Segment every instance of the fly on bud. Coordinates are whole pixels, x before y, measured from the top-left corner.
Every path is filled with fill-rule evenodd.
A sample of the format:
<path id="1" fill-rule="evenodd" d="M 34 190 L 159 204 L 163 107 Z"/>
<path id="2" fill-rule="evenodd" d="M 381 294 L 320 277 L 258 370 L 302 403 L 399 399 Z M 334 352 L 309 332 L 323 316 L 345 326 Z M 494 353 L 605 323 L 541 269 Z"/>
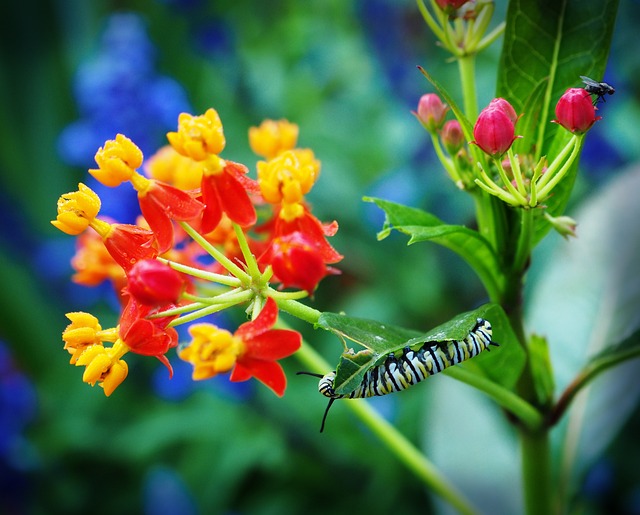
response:
<path id="1" fill-rule="evenodd" d="M 615 89 L 607 83 L 603 82 L 598 82 L 585 76 L 580 76 L 580 77 L 585 85 L 585 89 L 589 94 L 596 95 L 596 99 L 593 102 L 595 106 L 599 100 L 606 102 L 605 95 L 607 94 L 612 95 L 615 93 Z"/>
<path id="2" fill-rule="evenodd" d="M 595 107 L 592 103 L 589 92 L 581 88 L 569 88 L 561 97 L 557 103 L 555 110 L 556 118 L 553 122 L 558 123 L 566 129 L 573 133 L 580 134 L 584 133 L 589 130 L 594 123 L 601 118 L 595 115 Z"/>

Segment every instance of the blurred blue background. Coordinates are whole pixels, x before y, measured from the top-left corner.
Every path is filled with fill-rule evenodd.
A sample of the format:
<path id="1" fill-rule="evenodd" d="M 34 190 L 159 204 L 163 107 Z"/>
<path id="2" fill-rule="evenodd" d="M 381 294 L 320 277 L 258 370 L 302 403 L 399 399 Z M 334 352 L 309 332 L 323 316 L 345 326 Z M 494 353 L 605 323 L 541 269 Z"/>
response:
<path id="1" fill-rule="evenodd" d="M 74 241 L 50 227 L 58 196 L 85 181 L 101 193 L 105 213 L 125 223 L 135 219 L 130 190 L 105 191 L 85 174 L 99 145 L 119 132 L 127 134 L 149 155 L 165 142 L 164 133 L 175 128 L 178 113 L 218 109 L 228 142 L 223 155 L 253 168 L 256 160 L 247 143 L 247 128 L 266 118 L 286 118 L 300 125 L 300 146 L 311 147 L 322 162 L 322 176 L 309 198 L 321 220 L 338 220 L 341 229 L 332 242 L 345 256 L 340 276 L 326 278 L 316 296 L 314 307 L 426 329 L 485 301 L 481 285 L 454 254 L 427 244 L 406 248 L 406 240 L 395 234 L 378 244 L 375 237 L 384 219 L 378 209 L 361 201 L 363 195 L 378 196 L 424 208 L 452 223 L 472 224 L 473 206 L 446 178 L 421 127 L 410 113 L 423 93 L 432 91 L 415 66 L 423 65 L 458 98 L 457 68 L 435 44 L 412 0 L 143 1 L 30 0 L 5 4 L 0 22 L 0 274 L 5 286 L 0 291 L 0 513 L 230 513 L 429 513 L 432 501 L 421 485 L 343 409 L 334 406 L 324 435 L 317 432 L 325 403 L 312 380 L 292 375 L 300 366 L 293 357 L 285 362 L 290 384 L 283 401 L 255 384 L 230 385 L 223 377 L 193 385 L 189 368 L 170 355 L 176 374 L 170 383 L 164 368 L 149 358 L 131 357 L 129 377 L 110 399 L 81 382 L 81 370 L 70 366 L 60 338 L 67 311 L 92 311 L 106 328 L 116 323 L 115 303 L 105 288 L 89 290 L 69 282 Z M 636 53 L 640 3 L 622 2 L 606 79 L 618 92 L 600 109 L 604 118 L 588 136 L 574 206 L 639 159 L 640 57 Z M 583 475 L 584 503 L 589 514 L 613 507 L 640 514 L 637 438 L 640 416 L 636 411 L 613 444 Z M 423 415 L 428 387 L 374 403 L 414 441 L 425 429 Z M 501 39 L 478 59 L 479 105 L 485 106 L 493 96 Z M 332 363 L 342 348 L 337 340 L 296 325 Z M 540 252 L 541 261 L 561 239 L 551 234 Z M 498 0 L 496 17 L 504 15 L 507 2 Z"/>

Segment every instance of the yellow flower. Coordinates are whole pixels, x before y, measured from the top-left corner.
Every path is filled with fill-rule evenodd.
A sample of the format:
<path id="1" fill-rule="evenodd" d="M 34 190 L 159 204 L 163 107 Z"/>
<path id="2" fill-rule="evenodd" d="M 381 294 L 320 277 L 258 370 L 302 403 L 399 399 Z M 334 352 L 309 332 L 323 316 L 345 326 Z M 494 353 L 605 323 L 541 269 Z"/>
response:
<path id="1" fill-rule="evenodd" d="M 203 173 L 203 168 L 201 164 L 191 159 L 180 154 L 171 145 L 166 145 L 160 149 L 145 162 L 145 169 L 149 176 L 155 179 L 172 185 L 182 190 L 192 190 L 200 187 Z"/>
<path id="2" fill-rule="evenodd" d="M 278 121 L 270 120 L 263 121 L 259 127 L 251 127 L 249 130 L 249 140 L 250 146 L 254 153 L 266 158 L 267 160 L 272 159 L 282 152 L 293 149 L 296 145 L 299 132 L 298 126 L 283 119 Z"/>
<path id="3" fill-rule="evenodd" d="M 225 141 L 222 124 L 218 114 L 216 110 L 211 108 L 206 111 L 204 115 L 197 116 L 193 116 L 187 113 L 180 113 L 178 120 L 178 128 L 177 132 L 171 132 L 167 133 L 167 137 L 170 143 L 177 152 L 194 160 L 198 161 L 202 161 L 212 154 L 219 154 L 224 149 Z"/>
<path id="4" fill-rule="evenodd" d="M 86 348 L 75 363 L 76 366 L 86 366 L 83 376 L 83 381 L 93 386 L 97 383 L 102 387 L 106 396 L 110 396 L 113 392 L 124 380 L 128 374 L 128 366 L 126 362 L 120 359 L 129 349 L 121 340 L 117 340 L 113 347 L 107 348 L 98 344 L 92 345 Z"/>
<path id="5" fill-rule="evenodd" d="M 258 175 L 258 181 L 262 195 L 267 202 L 293 204 L 301 202 L 304 195 L 308 193 L 319 176 L 320 168 L 320 162 L 316 160 L 313 151 L 309 149 L 297 149 L 284 152 L 267 162 L 261 161 L 257 163 Z"/>
<path id="6" fill-rule="evenodd" d="M 99 167 L 98 169 L 90 169 L 89 172 L 99 181 L 106 186 L 113 187 L 120 185 L 123 182 L 130 180 L 136 169 L 142 165 L 143 159 L 143 155 L 140 149 L 128 138 L 121 134 L 117 134 L 116 139 L 106 141 L 104 146 L 99 149 L 95 156 L 95 160 Z"/>
<path id="7" fill-rule="evenodd" d="M 220 373 L 228 372 L 235 365 L 237 358 L 244 351 L 244 345 L 241 339 L 234 336 L 229 332 L 219 328 L 212 324 L 202 323 L 189 326 L 189 332 L 193 338 L 189 346 L 179 351 L 180 358 L 193 364 L 194 368 L 192 376 L 193 380 L 200 380 L 210 378 Z"/>
<path id="8" fill-rule="evenodd" d="M 77 235 L 81 233 L 92 223 L 99 212 L 101 204 L 100 200 L 96 193 L 82 183 L 78 185 L 78 191 L 67 193 L 60 196 L 57 205 L 57 210 L 58 214 L 56 220 L 51 222 L 55 227 L 69 235 Z"/>
<path id="9" fill-rule="evenodd" d="M 66 328 L 62 334 L 62 338 L 65 343 L 64 349 L 68 351 L 72 355 L 70 361 L 73 365 L 85 349 L 89 346 L 102 343 L 98 335 L 102 330 L 97 318 L 88 313 L 80 312 L 66 313 L 66 317 L 72 322 Z"/>

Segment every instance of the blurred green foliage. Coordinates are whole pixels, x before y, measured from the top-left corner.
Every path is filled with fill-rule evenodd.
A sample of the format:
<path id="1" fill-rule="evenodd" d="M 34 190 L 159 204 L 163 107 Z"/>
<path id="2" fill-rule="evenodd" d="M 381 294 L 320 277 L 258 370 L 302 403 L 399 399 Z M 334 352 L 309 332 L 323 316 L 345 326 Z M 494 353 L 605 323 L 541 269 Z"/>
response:
<path id="1" fill-rule="evenodd" d="M 122 9 L 141 14 L 157 52 L 157 69 L 182 83 L 196 114 L 214 106 L 221 115 L 228 143 L 224 155 L 252 167 L 256 159 L 248 149 L 247 129 L 267 117 L 288 119 L 300 125 L 300 145 L 311 147 L 323 164 L 322 177 L 310 197 L 321 220 L 337 219 L 341 229 L 331 243 L 345 255 L 340 276 L 326 278 L 313 301 L 318 309 L 377 319 L 424 331 L 484 301 L 481 286 L 463 262 L 448 251 L 424 244 L 407 248 L 405 238 L 394 234 L 379 244 L 374 237 L 384 221 L 380 211 L 360 199 L 368 194 L 424 207 L 451 223 L 468 224 L 473 209 L 435 162 L 426 135 L 410 113 L 429 86 L 414 66 L 421 64 L 456 96 L 456 68 L 434 44 L 412 0 L 208 1 L 134 1 L 32 0 L 6 4 L 0 25 L 0 214 L 3 222 L 0 231 L 0 338 L 10 346 L 17 365 L 37 387 L 38 415 L 26 432 L 29 444 L 19 460 L 26 482 L 17 494 L 26 513 L 167 513 L 149 508 L 149 494 L 155 470 L 169 470 L 187 498 L 181 506 L 205 513 L 427 513 L 432 505 L 428 493 L 342 409 L 334 407 L 324 434 L 317 433 L 325 403 L 312 380 L 292 375 L 300 368 L 293 357 L 285 363 L 290 385 L 282 401 L 263 388 L 242 402 L 211 387 L 198 389 L 176 402 L 159 396 L 153 381 L 159 365 L 143 358 L 134 360 L 129 378 L 110 399 L 81 382 L 81 371 L 69 366 L 59 335 L 67 323 L 63 313 L 84 308 L 115 322 L 107 301 L 98 300 L 94 305 L 72 305 L 79 294 L 65 285 L 72 270 L 56 268 L 70 253 L 48 221 L 54 217 L 57 197 L 85 178 L 86 170 L 65 166 L 56 149 L 60 131 L 78 116 L 73 94 L 74 72 L 94 52 L 107 15 Z M 639 87 L 637 54 L 619 51 L 637 39 L 638 2 L 623 3 L 614 40 L 611 72 L 619 92 L 606 106 L 607 133 L 596 134 L 587 145 L 601 145 L 606 163 L 620 164 L 638 159 L 638 145 L 629 145 L 637 131 Z M 430 385 L 374 402 L 413 441 L 429 430 Z M 638 451 L 620 452 L 635 436 L 631 425 L 607 457 L 626 492 L 638 491 L 638 476 L 628 482 L 629 464 Z M 480 106 L 492 99 L 501 41 L 496 42 L 477 62 Z M 335 337 L 300 326 L 305 335 L 332 363 L 338 359 L 342 346 Z M 602 173 L 580 178 L 577 197 L 584 197 L 604 179 Z M 598 170 L 598 151 L 584 167 Z M 498 0 L 496 18 L 505 12 L 507 2 Z"/>

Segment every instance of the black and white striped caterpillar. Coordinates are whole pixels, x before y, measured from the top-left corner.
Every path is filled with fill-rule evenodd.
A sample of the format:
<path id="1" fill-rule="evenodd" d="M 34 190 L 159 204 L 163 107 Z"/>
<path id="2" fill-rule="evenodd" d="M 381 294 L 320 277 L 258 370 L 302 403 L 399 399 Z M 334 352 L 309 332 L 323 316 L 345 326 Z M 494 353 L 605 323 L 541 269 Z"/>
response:
<path id="1" fill-rule="evenodd" d="M 430 376 L 438 373 L 446 368 L 460 363 L 475 356 L 488 349 L 490 345 L 499 346 L 492 339 L 492 328 L 490 322 L 482 318 L 478 318 L 474 327 L 464 339 L 436 342 L 425 342 L 418 348 L 405 347 L 399 354 L 390 353 L 381 364 L 367 370 L 357 388 L 346 394 L 337 394 L 334 389 L 335 370 L 323 376 L 316 374 L 301 372 L 320 378 L 318 388 L 319 392 L 330 399 L 322 421 L 321 432 L 322 432 L 329 409 L 336 399 L 348 399 L 387 395 L 391 393 L 404 390 Z"/>

